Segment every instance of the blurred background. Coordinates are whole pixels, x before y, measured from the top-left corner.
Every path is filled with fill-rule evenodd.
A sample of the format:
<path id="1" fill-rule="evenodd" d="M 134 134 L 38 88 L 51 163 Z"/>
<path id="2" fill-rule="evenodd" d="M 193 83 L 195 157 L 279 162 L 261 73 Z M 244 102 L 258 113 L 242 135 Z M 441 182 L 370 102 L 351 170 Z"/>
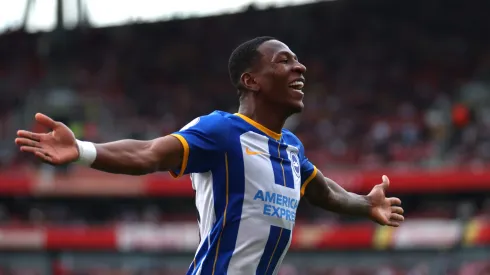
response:
<path id="1" fill-rule="evenodd" d="M 387 173 L 392 181 L 390 195 L 402 197 L 407 221 L 398 229 L 383 228 L 365 220 L 336 215 L 316 209 L 304 202 L 300 206 L 291 248 L 279 275 L 481 275 L 490 274 L 490 57 L 490 1 L 399 0 L 281 1 L 178 1 L 0 0 L 0 274 L 57 275 L 80 275 L 85 274 L 152 275 L 185 274 L 198 242 L 197 219 L 189 177 L 174 181 L 165 173 L 139 177 L 104 174 L 77 166 L 51 167 L 17 151 L 13 141 L 17 129 L 45 131 L 33 122 L 35 112 L 43 112 L 69 125 L 79 139 L 101 142 L 124 138 L 149 139 L 170 133 L 194 118 L 217 109 L 232 112 L 237 111 L 238 101 L 227 74 L 227 60 L 232 50 L 243 41 L 261 35 L 275 36 L 289 45 L 308 69 L 304 112 L 289 119 L 286 125 L 302 139 L 309 158 L 326 174 L 350 191 L 366 193 Z"/>

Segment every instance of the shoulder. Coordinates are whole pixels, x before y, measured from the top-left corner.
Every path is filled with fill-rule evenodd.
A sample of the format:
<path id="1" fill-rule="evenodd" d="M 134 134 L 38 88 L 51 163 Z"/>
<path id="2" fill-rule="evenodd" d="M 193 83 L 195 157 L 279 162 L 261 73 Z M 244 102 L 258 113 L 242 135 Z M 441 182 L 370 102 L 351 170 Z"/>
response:
<path id="1" fill-rule="evenodd" d="M 303 145 L 300 139 L 293 133 L 290 130 L 286 129 L 282 129 L 282 134 L 284 142 L 290 146 L 296 147 L 298 149 L 300 157 L 302 158 L 305 154 L 305 150 Z"/>
<path id="2" fill-rule="evenodd" d="M 206 115 L 200 116 L 195 118 L 184 126 L 178 131 L 183 131 L 195 129 L 198 129 L 210 131 L 218 131 L 226 129 L 230 126 L 230 121 L 227 116 L 227 113 L 220 111 L 214 111 Z"/>
<path id="3" fill-rule="evenodd" d="M 214 112 L 201 116 L 195 118 L 179 130 L 172 134 L 180 136 L 190 142 L 198 143 L 202 145 L 206 144 L 207 147 L 221 147 L 226 146 L 230 134 L 230 130 L 232 129 L 230 120 L 227 113 L 219 111 L 214 111 Z"/>
<path id="4" fill-rule="evenodd" d="M 303 147 L 303 145 L 299 138 L 293 133 L 290 130 L 286 129 L 282 129 L 282 131 L 281 131 L 284 142 L 288 144 L 289 145 L 296 147 L 299 149 Z"/>

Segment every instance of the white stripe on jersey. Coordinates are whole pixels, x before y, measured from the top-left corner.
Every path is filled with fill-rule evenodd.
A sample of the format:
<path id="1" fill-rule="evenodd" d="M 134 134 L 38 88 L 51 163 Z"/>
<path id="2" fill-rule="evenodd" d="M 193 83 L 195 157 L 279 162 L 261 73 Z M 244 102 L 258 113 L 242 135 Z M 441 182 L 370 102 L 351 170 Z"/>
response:
<path id="1" fill-rule="evenodd" d="M 216 220 L 214 208 L 213 181 L 213 177 L 211 171 L 204 173 L 195 173 L 190 175 L 193 187 L 196 192 L 196 206 L 198 210 L 200 219 L 199 226 L 201 241 L 198 248 L 196 252 L 195 258 L 197 257 L 197 253 L 203 245 L 209 247 L 210 245 L 206 240 L 211 231 Z M 202 265 L 196 273 L 197 275 L 201 274 Z M 196 265 L 199 263 L 192 263 Z"/>
<path id="2" fill-rule="evenodd" d="M 214 205 L 213 184 L 213 179 L 212 172 L 205 172 L 207 173 L 192 174 L 191 176 L 192 184 L 196 191 L 196 206 L 198 210 L 200 218 L 200 224 L 199 222 L 201 238 L 205 239 L 206 237 L 211 231 L 216 220 L 215 215 Z"/>

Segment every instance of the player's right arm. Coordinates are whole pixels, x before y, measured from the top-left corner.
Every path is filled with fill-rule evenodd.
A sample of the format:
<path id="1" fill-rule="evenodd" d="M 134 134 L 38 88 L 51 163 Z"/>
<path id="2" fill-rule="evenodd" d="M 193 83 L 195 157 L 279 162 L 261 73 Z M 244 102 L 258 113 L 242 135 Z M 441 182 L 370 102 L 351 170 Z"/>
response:
<path id="1" fill-rule="evenodd" d="M 168 135 L 160 138 L 145 141 L 135 140 L 123 140 L 100 144 L 95 144 L 95 160 L 91 160 L 91 167 L 95 169 L 111 173 L 139 175 L 160 171 L 178 170 L 181 166 L 186 152 L 183 143 L 175 136 Z M 20 146 L 21 151 L 31 153 L 48 163 L 56 165 L 65 164 L 79 160 L 83 146 L 80 148 L 73 133 L 67 126 L 60 122 L 55 121 L 48 117 L 42 114 L 36 114 L 35 119 L 44 126 L 53 130 L 48 133 L 35 133 L 19 129 L 15 143 Z"/>
<path id="2" fill-rule="evenodd" d="M 97 154 L 96 158 L 91 167 L 98 170 L 112 173 L 136 175 L 141 175 L 161 171 L 167 171 L 178 168 L 182 162 L 184 151 L 182 144 L 176 137 L 169 135 L 155 139 L 143 141 L 137 140 L 122 140 L 100 144 L 95 144 Z"/>

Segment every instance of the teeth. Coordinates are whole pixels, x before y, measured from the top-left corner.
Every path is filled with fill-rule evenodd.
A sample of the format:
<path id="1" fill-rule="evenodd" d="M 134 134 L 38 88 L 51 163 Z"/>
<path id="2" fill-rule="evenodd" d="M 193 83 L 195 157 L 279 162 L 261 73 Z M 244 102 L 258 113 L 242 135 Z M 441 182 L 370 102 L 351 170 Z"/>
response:
<path id="1" fill-rule="evenodd" d="M 301 81 L 296 81 L 292 83 L 289 86 L 296 89 L 302 89 L 304 87 L 304 83 Z"/>

